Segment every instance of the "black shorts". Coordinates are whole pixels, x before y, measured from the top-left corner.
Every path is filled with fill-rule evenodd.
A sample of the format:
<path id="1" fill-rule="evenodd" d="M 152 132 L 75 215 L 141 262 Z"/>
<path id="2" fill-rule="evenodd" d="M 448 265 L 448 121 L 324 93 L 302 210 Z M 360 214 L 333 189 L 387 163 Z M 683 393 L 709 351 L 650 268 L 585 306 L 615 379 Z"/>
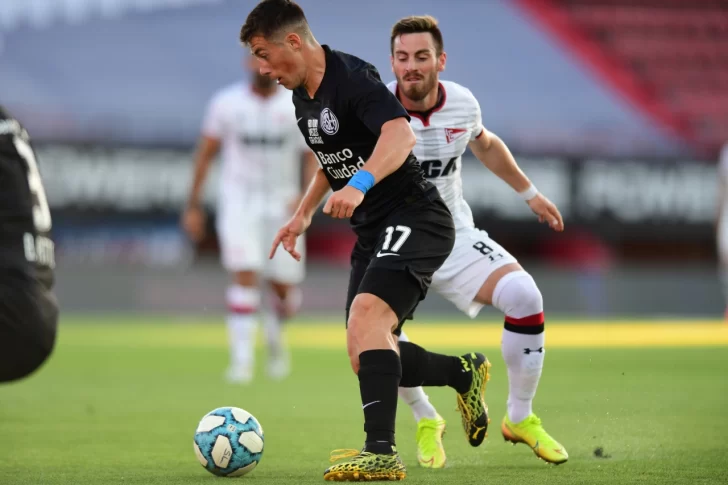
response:
<path id="1" fill-rule="evenodd" d="M 419 302 L 425 298 L 434 273 L 442 266 L 452 250 L 456 238 L 452 215 L 435 188 L 422 197 L 401 206 L 390 214 L 370 237 L 360 235 L 352 252 L 350 277 L 346 308 L 346 317 L 348 322 L 350 306 L 358 293 L 371 293 L 385 301 L 396 314 L 399 324 L 395 333 L 398 333 L 405 319 L 411 318 Z"/>
<path id="2" fill-rule="evenodd" d="M 0 269 L 0 382 L 7 382 L 23 378 L 39 368 L 52 352 L 55 342 L 58 317 L 58 306 L 54 294 L 31 273 L 17 269 Z"/>

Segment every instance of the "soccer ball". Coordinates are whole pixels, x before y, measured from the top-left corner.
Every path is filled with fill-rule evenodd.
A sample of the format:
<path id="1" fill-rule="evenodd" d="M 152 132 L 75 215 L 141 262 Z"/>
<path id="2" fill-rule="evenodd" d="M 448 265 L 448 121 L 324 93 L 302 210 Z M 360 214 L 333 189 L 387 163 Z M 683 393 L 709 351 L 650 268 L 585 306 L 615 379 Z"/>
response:
<path id="1" fill-rule="evenodd" d="M 206 470 L 218 476 L 237 477 L 242 476 L 252 471 L 261 460 L 264 444 L 263 430 L 256 418 L 246 411 L 236 407 L 220 407 L 203 416 L 196 430 L 194 437 L 194 451 L 199 461 Z"/>

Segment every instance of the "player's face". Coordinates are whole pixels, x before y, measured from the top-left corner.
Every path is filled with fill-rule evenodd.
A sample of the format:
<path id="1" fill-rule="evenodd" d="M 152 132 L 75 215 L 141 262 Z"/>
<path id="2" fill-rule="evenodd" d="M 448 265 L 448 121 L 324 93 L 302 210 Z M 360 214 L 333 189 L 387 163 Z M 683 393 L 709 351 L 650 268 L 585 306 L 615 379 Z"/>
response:
<path id="1" fill-rule="evenodd" d="M 391 59 L 393 71 L 397 80 L 398 86 L 401 94 L 414 101 L 419 101 L 423 99 L 431 92 L 437 89 L 439 78 L 439 72 L 443 71 L 445 67 L 446 56 L 444 52 L 438 56 L 432 35 L 428 33 L 416 33 L 414 34 L 404 34 L 395 38 L 393 55 Z"/>
<path id="2" fill-rule="evenodd" d="M 277 41 L 259 36 L 251 38 L 250 48 L 257 61 L 259 74 L 265 76 L 291 90 L 301 85 L 303 81 L 303 62 L 300 51 L 300 38 L 294 34 L 290 34 L 282 41 Z"/>

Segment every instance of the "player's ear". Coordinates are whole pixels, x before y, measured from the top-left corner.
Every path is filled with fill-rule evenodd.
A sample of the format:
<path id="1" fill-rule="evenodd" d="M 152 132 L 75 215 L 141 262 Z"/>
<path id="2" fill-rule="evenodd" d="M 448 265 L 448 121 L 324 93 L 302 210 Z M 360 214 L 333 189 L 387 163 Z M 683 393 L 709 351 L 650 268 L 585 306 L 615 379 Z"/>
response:
<path id="1" fill-rule="evenodd" d="M 303 42 L 300 36 L 296 32 L 291 32 L 286 36 L 285 40 L 285 44 L 295 51 L 299 51 L 301 49 Z"/>
<path id="2" fill-rule="evenodd" d="M 394 57 L 390 55 L 390 61 L 391 69 L 393 73 L 395 72 L 394 63 Z"/>
<path id="3" fill-rule="evenodd" d="M 438 60 L 438 72 L 441 72 L 445 70 L 446 65 L 447 55 L 444 51 L 439 55 Z"/>

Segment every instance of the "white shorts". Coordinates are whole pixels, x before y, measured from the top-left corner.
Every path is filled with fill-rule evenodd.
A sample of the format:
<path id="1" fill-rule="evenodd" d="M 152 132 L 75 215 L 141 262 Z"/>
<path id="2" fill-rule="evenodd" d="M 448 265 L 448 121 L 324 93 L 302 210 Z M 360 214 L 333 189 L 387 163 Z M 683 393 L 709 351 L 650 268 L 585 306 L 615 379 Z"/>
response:
<path id="1" fill-rule="evenodd" d="M 476 228 L 457 229 L 455 244 L 450 255 L 442 266 L 433 276 L 431 288 L 448 300 L 471 318 L 476 317 L 484 305 L 473 301 L 476 295 L 489 276 L 496 270 L 505 265 L 517 262 L 516 258 L 509 253 L 500 245 L 488 236 L 487 232 Z"/>
<path id="2" fill-rule="evenodd" d="M 296 249 L 302 256 L 302 260 L 298 262 L 280 246 L 272 260 L 268 258 L 270 249 L 278 230 L 287 222 L 289 218 L 247 214 L 242 210 L 236 210 L 232 207 L 221 206 L 218 213 L 217 228 L 221 249 L 221 257 L 223 266 L 228 272 L 253 271 L 259 274 L 267 280 L 293 285 L 301 283 L 305 275 L 305 237 L 298 237 Z"/>

